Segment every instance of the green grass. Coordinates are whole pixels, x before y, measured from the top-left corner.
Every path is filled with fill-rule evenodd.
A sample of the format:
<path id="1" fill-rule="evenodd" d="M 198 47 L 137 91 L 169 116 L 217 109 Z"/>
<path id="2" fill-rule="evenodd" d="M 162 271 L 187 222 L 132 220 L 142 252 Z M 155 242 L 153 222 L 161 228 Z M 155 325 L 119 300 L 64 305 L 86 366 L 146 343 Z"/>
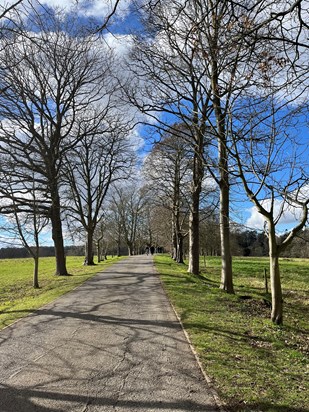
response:
<path id="1" fill-rule="evenodd" d="M 110 257 L 106 260 L 94 266 L 83 266 L 84 257 L 67 257 L 67 269 L 71 276 L 55 276 L 55 258 L 41 258 L 39 262 L 39 289 L 34 289 L 32 285 L 33 259 L 2 259 L 0 265 L 0 330 L 14 322 L 18 319 L 32 312 L 36 309 L 50 302 L 79 285 L 92 276 L 110 265 L 121 258 Z"/>
<path id="2" fill-rule="evenodd" d="M 308 286 L 309 260 L 291 259 L 282 259 L 281 264 L 284 304 L 284 327 L 278 327 L 270 322 L 270 308 L 265 304 L 264 299 L 269 299 L 264 290 L 264 268 L 268 268 L 268 260 L 261 258 L 235 258 L 233 262 L 234 274 L 235 295 L 229 295 L 219 289 L 220 271 L 220 258 L 206 258 L 206 269 L 201 259 L 201 279 L 188 274 L 186 265 L 178 265 L 167 256 L 157 255 L 155 261 L 165 288 L 183 323 L 199 356 L 205 371 L 212 380 L 221 398 L 226 404 L 228 411 L 309 412 L 309 368 L 308 359 L 309 305 Z"/>

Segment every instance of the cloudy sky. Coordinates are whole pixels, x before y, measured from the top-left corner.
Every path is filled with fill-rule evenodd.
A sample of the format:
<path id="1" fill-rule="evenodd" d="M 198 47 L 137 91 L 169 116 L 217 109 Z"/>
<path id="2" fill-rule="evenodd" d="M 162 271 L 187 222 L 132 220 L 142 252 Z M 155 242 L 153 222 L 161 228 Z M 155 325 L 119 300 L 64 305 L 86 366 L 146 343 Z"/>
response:
<path id="1" fill-rule="evenodd" d="M 81 13 L 89 15 L 87 16 L 103 17 L 110 13 L 114 6 L 116 0 L 42 0 L 41 3 L 52 7 L 58 7 L 67 11 L 73 8 L 77 8 Z M 121 0 L 118 9 L 118 15 L 124 15 L 128 12 L 128 8 L 130 4 L 131 0 Z M 4 7 L 12 5 L 18 1 L 16 0 L 0 0 L 0 6 Z M 24 0 L 25 4 L 28 0 Z"/>
<path id="2" fill-rule="evenodd" d="M 99 22 L 104 23 L 104 19 L 113 9 L 116 0 L 41 0 L 42 4 L 53 7 L 57 7 L 69 13 L 74 9 L 80 16 L 94 18 Z M 263 216 L 259 214 L 254 206 L 247 201 L 243 206 L 243 212 L 242 223 L 249 227 L 262 230 L 264 225 L 264 220 Z M 125 26 L 129 23 L 130 17 L 130 8 L 131 0 L 120 0 L 119 6 L 117 9 L 117 18 L 122 22 L 122 29 L 117 32 L 126 32 Z M 111 45 L 111 47 L 117 50 L 119 55 L 125 55 L 128 43 L 123 36 L 117 36 L 107 33 L 106 36 L 107 43 Z M 295 223 L 295 218 L 299 218 L 299 210 L 290 208 L 284 212 L 280 221 L 280 227 L 281 231 L 291 227 L 291 224 Z M 16 3 L 16 0 L 0 0 L 0 10 L 7 6 Z M 136 134 L 135 139 L 140 142 L 140 136 Z M 280 211 L 280 203 L 276 204 L 276 209 Z M 267 198 L 264 203 L 267 204 Z M 25 4 L 28 0 L 24 0 Z M 121 27 L 120 25 L 116 27 Z"/>

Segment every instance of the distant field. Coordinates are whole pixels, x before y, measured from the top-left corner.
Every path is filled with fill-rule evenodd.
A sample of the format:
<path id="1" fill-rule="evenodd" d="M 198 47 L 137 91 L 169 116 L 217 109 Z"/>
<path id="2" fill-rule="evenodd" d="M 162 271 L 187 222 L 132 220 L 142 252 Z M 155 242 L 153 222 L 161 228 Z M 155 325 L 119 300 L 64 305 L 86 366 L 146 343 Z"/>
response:
<path id="1" fill-rule="evenodd" d="M 67 267 L 68 271 L 72 276 L 55 276 L 55 258 L 40 258 L 39 267 L 39 280 L 40 288 L 35 290 L 32 286 L 33 259 L 0 259 L 0 329 L 12 323 L 16 320 L 32 312 L 41 306 L 53 300 L 74 288 L 115 261 L 120 259 L 116 257 L 112 258 L 110 257 L 105 261 L 93 266 L 83 266 L 84 257 L 67 257 Z"/>
<path id="2" fill-rule="evenodd" d="M 229 411 L 238 412 L 242 411 L 251 412 L 309 412 L 309 259 L 281 259 L 282 280 L 284 300 L 284 327 L 274 326 L 270 320 L 270 309 L 262 299 L 269 299 L 264 290 L 264 268 L 269 275 L 268 258 L 233 258 L 235 295 L 229 295 L 219 289 L 220 277 L 220 258 L 206 258 L 206 267 L 201 259 L 202 279 L 187 274 L 187 265 L 177 265 L 168 256 L 156 255 L 155 261 L 165 288 L 179 315 L 198 353 L 205 371 L 211 378 L 220 396 L 225 402 Z"/>

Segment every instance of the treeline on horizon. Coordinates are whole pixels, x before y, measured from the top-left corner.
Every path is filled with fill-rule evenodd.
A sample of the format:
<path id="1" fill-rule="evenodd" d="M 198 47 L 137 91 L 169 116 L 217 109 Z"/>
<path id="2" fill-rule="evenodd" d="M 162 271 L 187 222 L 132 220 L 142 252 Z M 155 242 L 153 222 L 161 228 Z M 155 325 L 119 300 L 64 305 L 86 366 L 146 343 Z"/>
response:
<path id="1" fill-rule="evenodd" d="M 269 255 L 268 240 L 266 236 L 263 232 L 253 230 L 240 230 L 232 232 L 231 241 L 232 252 L 234 256 L 255 257 L 265 257 Z M 305 229 L 284 252 L 283 257 L 292 258 L 309 258 L 309 229 Z M 30 257 L 28 251 L 22 247 L 11 247 L 0 248 L 0 259 L 5 259 L 26 258 Z M 201 246 L 201 254 L 215 256 L 221 256 L 219 236 L 217 239 L 212 238 L 212 242 Z M 66 256 L 85 256 L 85 247 L 82 245 L 70 245 L 65 247 L 65 252 Z M 107 255 L 128 255 L 127 247 L 124 243 L 119 250 L 113 246 L 107 249 Z M 40 257 L 55 257 L 54 246 L 42 246 L 40 249 Z M 135 252 L 142 255 L 145 251 L 142 246 Z M 286 235 L 282 235 L 279 240 L 283 241 Z M 166 248 L 165 252 L 170 252 Z"/>
<path id="2" fill-rule="evenodd" d="M 231 232 L 231 252 L 233 256 L 256 257 L 265 257 L 269 256 L 269 248 L 268 239 L 265 233 L 257 230 L 247 229 L 245 230 L 239 228 Z M 309 229 L 304 229 L 284 251 L 281 256 L 289 258 L 309 258 Z M 207 241 L 206 238 L 201 238 L 200 242 L 201 246 L 201 254 L 207 256 L 221 256 L 220 245 L 220 238 L 218 232 L 213 231 L 211 236 Z M 285 234 L 278 237 L 278 245 L 283 242 L 287 235 Z"/>
<path id="3" fill-rule="evenodd" d="M 253 230 L 248 230 L 240 232 L 232 233 L 232 254 L 235 256 L 269 256 L 268 238 L 264 233 Z M 305 229 L 298 235 L 282 254 L 282 257 L 295 258 L 309 258 L 309 229 Z M 283 234 L 278 239 L 279 244 L 283 242 L 287 235 Z"/>
<path id="4" fill-rule="evenodd" d="M 6 247 L 0 248 L 0 259 L 9 259 L 22 258 L 26 258 L 30 257 L 30 256 L 26 248 L 22 247 L 14 247 Z M 68 246 L 64 248 L 67 256 L 80 256 L 84 254 L 84 246 Z M 41 246 L 40 249 L 40 257 L 54 257 L 55 255 L 54 246 Z"/>

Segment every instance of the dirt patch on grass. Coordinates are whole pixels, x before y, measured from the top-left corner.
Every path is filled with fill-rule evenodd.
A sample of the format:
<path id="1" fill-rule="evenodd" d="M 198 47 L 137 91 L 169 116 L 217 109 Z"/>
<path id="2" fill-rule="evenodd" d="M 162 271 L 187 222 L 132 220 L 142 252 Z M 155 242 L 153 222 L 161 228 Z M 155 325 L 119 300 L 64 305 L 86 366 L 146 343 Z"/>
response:
<path id="1" fill-rule="evenodd" d="M 240 305 L 240 309 L 243 313 L 248 315 L 249 316 L 259 316 L 265 318 L 269 318 L 270 316 L 270 310 L 271 310 L 269 301 L 265 299 L 259 299 L 251 298 L 247 297 L 246 299 L 239 299 Z"/>

